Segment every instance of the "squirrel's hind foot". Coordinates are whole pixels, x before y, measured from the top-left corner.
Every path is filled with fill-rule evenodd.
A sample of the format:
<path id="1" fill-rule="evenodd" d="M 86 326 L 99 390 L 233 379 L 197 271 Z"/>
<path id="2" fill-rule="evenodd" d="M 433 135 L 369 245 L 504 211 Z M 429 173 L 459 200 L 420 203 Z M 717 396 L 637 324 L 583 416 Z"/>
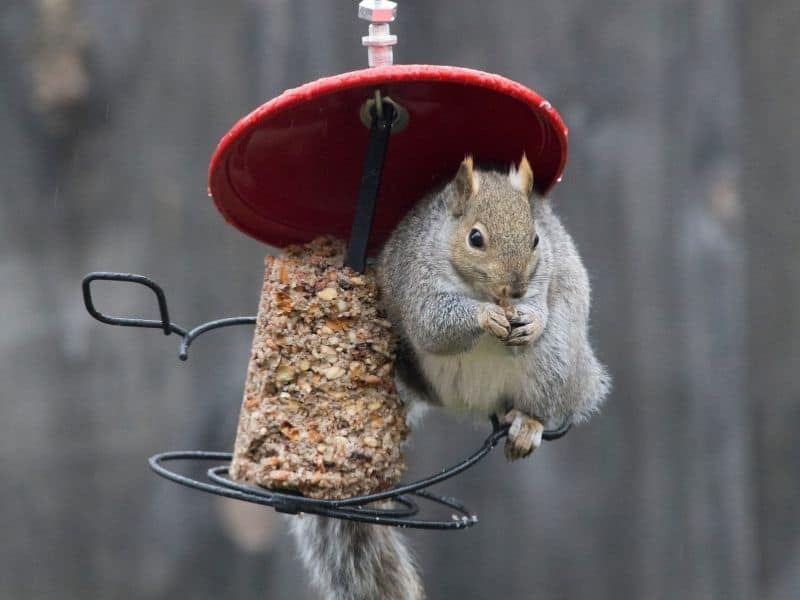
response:
<path id="1" fill-rule="evenodd" d="M 512 409 L 504 416 L 504 422 L 510 424 L 510 426 L 504 449 L 505 456 L 510 462 L 528 456 L 537 448 L 541 445 L 544 428 L 542 423 L 516 409 Z"/>

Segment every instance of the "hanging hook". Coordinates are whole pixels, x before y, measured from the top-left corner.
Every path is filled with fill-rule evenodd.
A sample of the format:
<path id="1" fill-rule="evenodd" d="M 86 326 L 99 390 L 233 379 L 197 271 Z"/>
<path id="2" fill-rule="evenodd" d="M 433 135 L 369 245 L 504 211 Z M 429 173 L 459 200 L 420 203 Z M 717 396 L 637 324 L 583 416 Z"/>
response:
<path id="1" fill-rule="evenodd" d="M 376 115 L 379 120 L 383 120 L 383 103 L 381 93 L 377 88 L 374 92 L 374 104 Z"/>
<path id="2" fill-rule="evenodd" d="M 390 96 L 383 96 L 380 92 L 376 90 L 374 97 L 366 99 L 359 109 L 359 117 L 363 125 L 369 129 L 372 124 L 373 116 L 378 109 L 383 114 L 385 104 L 392 105 L 393 110 L 392 135 L 399 133 L 405 130 L 408 125 L 410 117 L 407 109 L 398 103 Z M 383 115 L 377 114 L 379 118 Z M 376 100 L 380 96 L 380 101 Z"/>

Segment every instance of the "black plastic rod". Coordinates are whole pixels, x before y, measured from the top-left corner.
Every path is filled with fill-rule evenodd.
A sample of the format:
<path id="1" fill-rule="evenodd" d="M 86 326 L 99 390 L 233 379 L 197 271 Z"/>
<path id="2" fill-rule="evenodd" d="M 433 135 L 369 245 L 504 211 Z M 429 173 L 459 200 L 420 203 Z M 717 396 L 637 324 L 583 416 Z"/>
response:
<path id="1" fill-rule="evenodd" d="M 362 178 L 352 228 L 345 259 L 345 265 L 361 273 L 365 271 L 368 245 L 374 217 L 376 201 L 380 191 L 381 177 L 396 110 L 389 102 L 381 100 L 380 111 L 376 102 L 372 110 L 372 118 L 367 149 L 362 174 Z"/>

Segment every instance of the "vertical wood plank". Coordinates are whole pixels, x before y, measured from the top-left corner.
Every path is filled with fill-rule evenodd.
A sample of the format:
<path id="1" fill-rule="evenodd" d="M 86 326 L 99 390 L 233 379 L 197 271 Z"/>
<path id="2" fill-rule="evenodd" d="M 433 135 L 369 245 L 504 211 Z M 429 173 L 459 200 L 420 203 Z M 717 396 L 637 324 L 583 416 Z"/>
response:
<path id="1" fill-rule="evenodd" d="M 800 531 L 797 526 L 797 499 L 800 495 L 800 451 L 796 442 L 797 424 L 800 420 L 800 379 L 796 374 L 800 361 L 800 238 L 797 231 L 800 226 L 800 174 L 796 164 L 800 133 L 796 98 L 800 92 L 800 44 L 796 32 L 800 24 L 800 7 L 794 2 L 776 1 L 765 7 L 752 3 L 746 5 L 743 41 L 743 83 L 744 117 L 742 123 L 744 146 L 743 190 L 748 253 L 747 300 L 748 392 L 752 400 L 752 431 L 755 441 L 753 480 L 757 498 L 756 513 L 759 525 L 757 543 L 759 581 L 765 598 L 783 599 L 795 596 L 800 585 Z"/>

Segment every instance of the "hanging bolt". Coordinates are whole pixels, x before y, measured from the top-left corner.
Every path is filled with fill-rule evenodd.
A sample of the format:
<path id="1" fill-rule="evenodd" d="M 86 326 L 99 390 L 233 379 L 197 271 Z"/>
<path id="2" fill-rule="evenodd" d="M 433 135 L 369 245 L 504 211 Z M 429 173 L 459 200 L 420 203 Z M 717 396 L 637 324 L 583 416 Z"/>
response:
<path id="1" fill-rule="evenodd" d="M 362 19 L 370 21 L 369 30 L 369 35 L 362 37 L 362 44 L 368 48 L 368 63 L 370 67 L 387 66 L 393 64 L 393 46 L 397 44 L 397 36 L 390 33 L 390 23 L 395 20 L 397 9 L 397 3 L 389 0 L 362 0 L 359 5 L 358 16 Z"/>

